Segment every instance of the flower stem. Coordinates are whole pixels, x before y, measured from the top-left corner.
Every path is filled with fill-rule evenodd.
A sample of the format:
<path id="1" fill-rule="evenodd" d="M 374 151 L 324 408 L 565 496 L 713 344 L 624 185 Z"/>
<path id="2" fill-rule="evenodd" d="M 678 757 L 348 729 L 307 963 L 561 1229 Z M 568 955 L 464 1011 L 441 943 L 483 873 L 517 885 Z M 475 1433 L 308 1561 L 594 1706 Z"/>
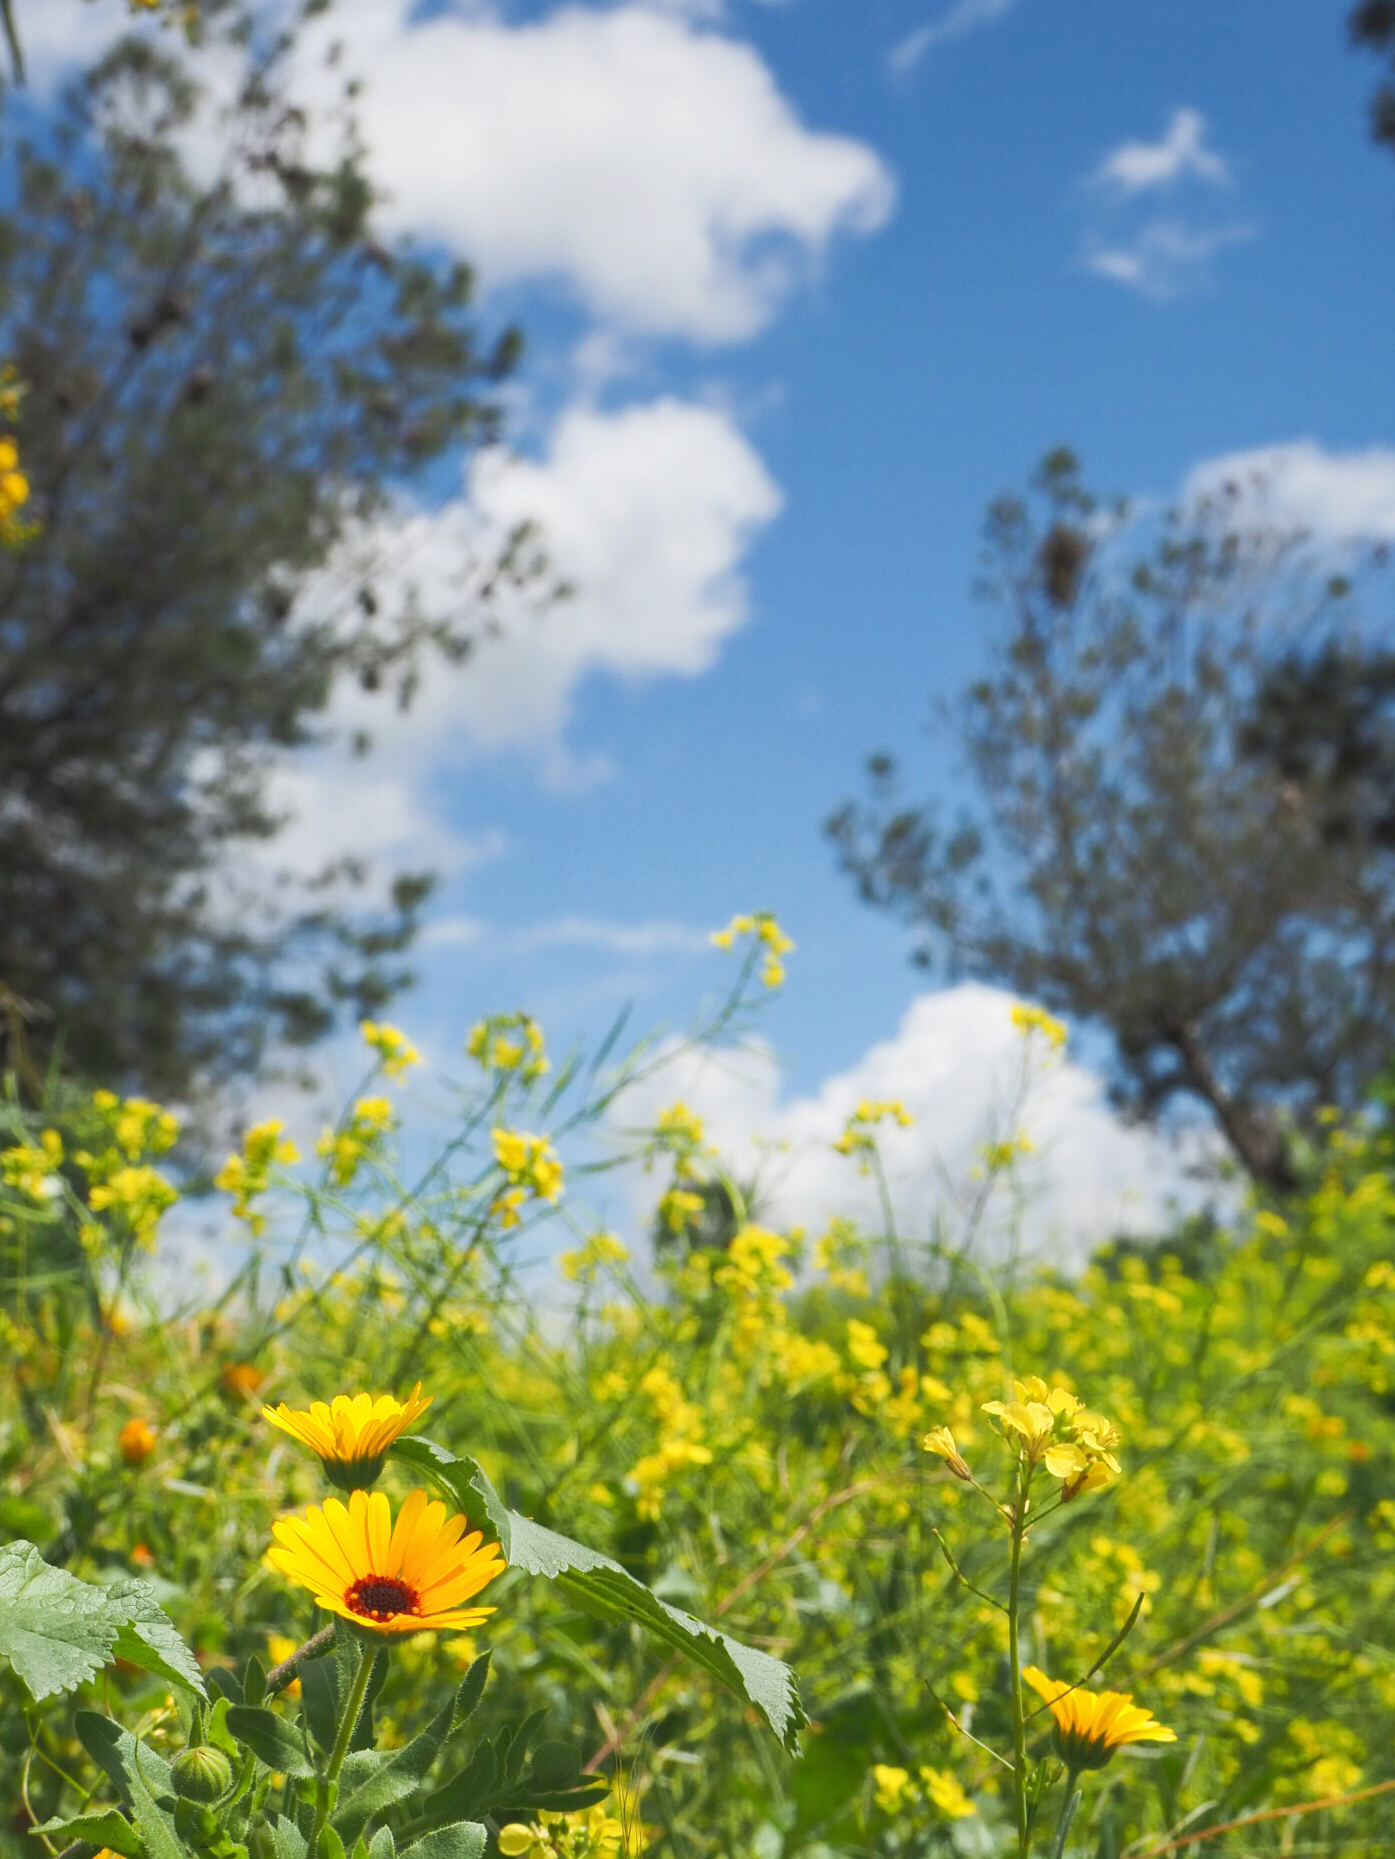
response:
<path id="1" fill-rule="evenodd" d="M 1011 1696 L 1014 1740 L 1014 1789 L 1019 1859 L 1029 1859 L 1030 1839 L 1027 1804 L 1026 1732 L 1022 1697 L 1019 1637 L 1020 1569 L 1024 1535 L 1028 1480 L 1019 1467 L 1012 1529 L 1008 1621 Z"/>
<path id="2" fill-rule="evenodd" d="M 1071 1768 L 1066 1772 L 1065 1797 L 1055 1833 L 1049 1859 L 1062 1859 L 1066 1839 L 1072 1820 L 1082 1798 L 1082 1792 L 1077 1786 L 1077 1770 Z"/>
<path id="3" fill-rule="evenodd" d="M 337 1731 L 327 1770 L 321 1782 L 315 1818 L 309 1842 L 309 1853 L 313 1859 L 316 1852 L 318 1840 L 328 1817 L 332 1788 L 338 1777 L 348 1753 L 354 1729 L 359 1718 L 375 1658 L 375 1651 L 366 1645 L 361 1648 L 360 1660 Z"/>

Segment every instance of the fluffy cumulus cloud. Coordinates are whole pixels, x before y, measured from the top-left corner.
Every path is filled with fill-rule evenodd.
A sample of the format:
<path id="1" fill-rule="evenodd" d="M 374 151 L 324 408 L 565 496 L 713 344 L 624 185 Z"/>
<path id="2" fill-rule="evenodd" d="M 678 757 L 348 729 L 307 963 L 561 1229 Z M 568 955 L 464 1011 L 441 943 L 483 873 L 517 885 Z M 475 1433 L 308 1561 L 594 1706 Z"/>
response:
<path id="1" fill-rule="evenodd" d="M 1254 238 L 1254 227 L 1216 209 L 1215 194 L 1233 187 L 1231 164 L 1208 142 L 1207 120 L 1194 108 L 1178 107 L 1157 141 L 1127 140 L 1105 154 L 1085 182 L 1089 219 L 1081 240 L 1081 260 L 1087 270 L 1160 303 L 1210 287 L 1216 257 L 1221 251 Z"/>
<path id="2" fill-rule="evenodd" d="M 461 871 L 500 850 L 499 844 L 462 837 L 444 822 L 453 769 L 481 751 L 515 750 L 532 754 L 559 785 L 595 777 L 606 765 L 580 762 L 567 750 L 566 731 L 576 693 L 587 677 L 608 676 L 631 682 L 702 673 L 749 614 L 742 562 L 754 535 L 779 511 L 780 495 L 757 455 L 725 412 L 665 397 L 610 413 L 579 405 L 564 413 L 542 458 L 530 461 L 500 451 L 475 460 L 464 494 L 436 512 L 402 513 L 363 545 L 430 613 L 447 614 L 461 602 L 462 564 L 487 557 L 520 521 L 536 522 L 547 554 L 549 576 L 570 585 L 570 594 L 550 604 L 504 603 L 500 630 L 459 667 L 435 661 L 407 713 L 345 685 L 329 717 L 341 740 L 365 730 L 373 737 L 373 754 L 359 758 L 328 752 L 298 758 L 277 774 L 273 795 L 290 820 L 274 847 L 277 861 L 306 864 L 351 851 L 420 861 L 444 872 Z"/>
<path id="3" fill-rule="evenodd" d="M 342 38 L 365 85 L 358 106 L 375 173 L 388 195 L 388 224 L 434 237 L 470 256 L 488 283 L 560 278 L 596 316 L 629 329 L 713 341 L 745 338 L 761 327 L 840 230 L 869 231 L 886 219 L 894 190 L 885 165 L 864 143 L 804 127 L 752 46 L 703 27 L 687 9 L 564 7 L 533 22 L 511 26 L 480 10 L 442 13 L 410 24 L 407 0 L 347 0 L 322 31 Z M 306 46 L 301 83 L 312 103 L 342 74 L 324 68 L 317 33 Z"/>
<path id="4" fill-rule="evenodd" d="M 1334 541 L 1395 542 L 1395 449 L 1381 445 L 1344 453 L 1329 451 L 1310 438 L 1240 451 L 1206 461 L 1190 472 L 1183 489 L 1184 500 L 1197 501 L 1223 496 L 1238 501 L 1256 520 L 1282 528 L 1297 528 Z"/>
<path id="5" fill-rule="evenodd" d="M 682 1057 L 620 1105 L 619 1121 L 631 1127 L 677 1097 L 706 1117 L 709 1137 L 741 1176 L 760 1180 L 764 1218 L 816 1231 L 834 1214 L 853 1214 L 880 1231 L 880 1215 L 872 1183 L 831 1146 L 861 1099 L 900 1099 L 915 1118 L 909 1129 L 883 1123 L 882 1146 L 903 1237 L 929 1233 L 942 1212 L 950 1239 L 959 1234 L 981 1181 L 973 1175 L 984 1143 L 1007 1135 L 1026 1078 L 1017 1127 L 1031 1137 L 1034 1149 L 1017 1163 L 1013 1186 L 996 1189 L 978 1243 L 982 1256 L 1002 1257 L 1015 1248 L 1067 1264 L 1079 1263 L 1092 1245 L 1117 1232 L 1158 1230 L 1173 1199 L 1194 1205 L 1202 1192 L 1188 1168 L 1202 1153 L 1195 1142 L 1185 1152 L 1147 1131 L 1124 1126 L 1109 1108 L 1097 1076 L 1066 1058 L 1045 1055 L 1039 1037 L 1029 1047 L 1011 1017 L 1013 996 L 981 984 L 967 984 L 917 997 L 895 1033 L 809 1095 L 789 1095 L 775 1058 L 765 1048 Z M 636 1176 L 633 1187 L 638 1212 L 647 1213 L 657 1193 L 653 1177 Z"/>

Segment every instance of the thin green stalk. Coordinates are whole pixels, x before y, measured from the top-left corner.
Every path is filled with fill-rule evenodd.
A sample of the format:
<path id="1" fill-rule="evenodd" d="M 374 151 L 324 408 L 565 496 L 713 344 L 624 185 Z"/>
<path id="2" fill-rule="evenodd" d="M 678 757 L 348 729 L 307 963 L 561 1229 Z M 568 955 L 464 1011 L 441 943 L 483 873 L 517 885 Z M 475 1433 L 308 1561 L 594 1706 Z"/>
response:
<path id="1" fill-rule="evenodd" d="M 360 1661 L 338 1729 L 326 1773 L 321 1782 L 314 1823 L 308 1846 L 313 1859 L 319 1838 L 327 1819 L 332 1788 L 343 1766 L 362 1707 L 375 1657 L 374 1649 L 366 1645 L 361 1648 Z"/>
<path id="2" fill-rule="evenodd" d="M 1065 1797 L 1055 1833 L 1049 1859 L 1062 1859 L 1066 1839 L 1072 1820 L 1082 1798 L 1082 1791 L 1076 1786 L 1078 1770 L 1069 1768 L 1066 1776 Z"/>
<path id="3" fill-rule="evenodd" d="M 1025 1527 L 1028 1477 L 1019 1467 L 1012 1533 L 1008 1625 L 1010 1675 L 1014 1744 L 1014 1787 L 1019 1859 L 1029 1859 L 1030 1845 L 1027 1799 L 1026 1730 L 1022 1698 L 1019 1635 L 1020 1598 L 1020 1569 Z"/>

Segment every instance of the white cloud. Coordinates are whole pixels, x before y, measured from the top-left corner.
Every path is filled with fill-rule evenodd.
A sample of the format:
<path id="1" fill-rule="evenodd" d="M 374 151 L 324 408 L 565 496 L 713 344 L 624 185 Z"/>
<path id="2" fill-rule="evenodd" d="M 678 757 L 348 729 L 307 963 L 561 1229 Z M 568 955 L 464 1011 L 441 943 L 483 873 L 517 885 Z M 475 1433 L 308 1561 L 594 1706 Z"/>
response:
<path id="1" fill-rule="evenodd" d="M 1189 177 L 1214 186 L 1229 185 L 1231 177 L 1229 166 L 1219 154 L 1206 146 L 1206 119 L 1194 108 L 1175 108 L 1163 137 L 1156 143 L 1135 140 L 1125 142 L 1104 157 L 1093 175 L 1094 183 L 1129 195 L 1169 186 Z"/>
<path id="2" fill-rule="evenodd" d="M 404 28 L 407 0 L 351 0 L 335 10 L 303 55 L 301 84 L 312 106 L 341 76 L 310 55 L 328 38 L 342 37 L 365 84 L 359 107 L 375 175 L 388 194 L 386 224 L 442 239 L 476 263 L 486 283 L 561 278 L 594 313 L 625 328 L 719 342 L 753 335 L 840 231 L 868 232 L 886 220 L 895 190 L 876 152 L 850 137 L 811 131 L 800 122 L 754 48 L 667 12 L 632 4 L 600 10 L 572 5 L 515 28 L 490 17 L 442 14 Z"/>
<path id="3" fill-rule="evenodd" d="M 1237 499 L 1256 520 L 1283 528 L 1297 527 L 1329 539 L 1395 542 L 1395 448 L 1377 446 L 1346 453 L 1332 453 L 1309 438 L 1224 455 L 1197 466 L 1187 477 L 1182 496 L 1188 503 L 1223 496 Z"/>
<path id="4" fill-rule="evenodd" d="M 994 24 L 1016 8 L 1021 0 L 957 0 L 939 18 L 910 32 L 893 47 L 888 57 L 888 63 L 893 72 L 900 74 L 910 70 L 939 45 Z"/>
<path id="5" fill-rule="evenodd" d="M 500 836 L 463 837 L 442 818 L 455 771 L 481 751 L 522 750 L 539 756 L 555 784 L 586 786 L 606 764 L 573 756 L 564 739 L 575 696 L 586 678 L 606 675 L 630 682 L 702 673 L 749 613 L 742 561 L 753 537 L 780 509 L 781 496 L 756 453 L 724 412 L 670 398 L 607 413 L 576 406 L 561 418 L 544 457 L 530 461 L 500 452 L 475 459 L 464 494 L 436 512 L 410 512 L 382 525 L 368 544 L 401 589 L 411 585 L 427 613 L 445 613 L 462 600 L 463 564 L 486 555 L 524 518 L 539 523 L 551 573 L 573 584 L 572 596 L 537 611 L 523 599 L 503 604 L 500 637 L 486 640 L 458 667 L 433 659 L 414 702 L 405 713 L 347 683 L 336 693 L 327 722 L 344 739 L 363 729 L 374 739 L 372 753 L 359 757 L 325 751 L 298 756 L 275 774 L 271 798 L 294 817 L 267 851 L 278 865 L 310 870 L 346 853 L 458 872 L 504 850 Z"/>
<path id="6" fill-rule="evenodd" d="M 827 1080 L 811 1095 L 787 1097 L 777 1062 L 765 1047 L 679 1059 L 617 1107 L 618 1122 L 631 1127 L 677 1096 L 706 1118 L 710 1138 L 741 1176 L 758 1176 L 768 1218 L 816 1231 L 835 1213 L 851 1214 L 881 1230 L 874 1185 L 830 1145 L 861 1098 L 900 1098 L 916 1119 L 909 1130 L 883 1124 L 883 1148 L 902 1236 L 928 1233 L 938 1210 L 947 1210 L 950 1236 L 959 1232 L 964 1206 L 946 1208 L 950 1183 L 974 1192 L 970 1174 L 983 1141 L 1004 1135 L 1021 1078 L 1026 1048 L 1010 1017 L 1013 996 L 980 984 L 967 984 L 917 997 L 892 1038 L 873 1046 L 848 1070 Z M 1018 1166 L 1019 1194 L 999 1190 L 979 1242 L 981 1253 L 1001 1258 L 1017 1240 L 1025 1252 L 1074 1265 L 1111 1233 L 1159 1231 L 1173 1199 L 1193 1205 L 1201 1196 L 1185 1168 L 1209 1151 L 1195 1141 L 1182 1152 L 1152 1132 L 1123 1125 L 1107 1106 L 1099 1078 L 1068 1059 L 1050 1061 L 1032 1072 L 1020 1124 L 1036 1147 Z M 637 1212 L 647 1212 L 657 1192 L 651 1178 L 634 1178 Z"/>
<path id="7" fill-rule="evenodd" d="M 1212 260 L 1219 251 L 1254 238 L 1254 229 L 1246 225 L 1196 226 L 1179 217 L 1149 221 L 1118 243 L 1088 239 L 1082 254 L 1084 266 L 1094 274 L 1115 281 L 1157 302 L 1166 302 L 1208 287 L 1213 279 Z"/>
<path id="8" fill-rule="evenodd" d="M 626 923 L 571 914 L 555 920 L 524 927 L 509 934 L 507 940 L 517 952 L 528 952 L 566 946 L 585 947 L 628 956 L 647 956 L 664 953 L 692 953 L 707 950 L 710 940 L 709 931 L 669 920 L 655 920 Z"/>

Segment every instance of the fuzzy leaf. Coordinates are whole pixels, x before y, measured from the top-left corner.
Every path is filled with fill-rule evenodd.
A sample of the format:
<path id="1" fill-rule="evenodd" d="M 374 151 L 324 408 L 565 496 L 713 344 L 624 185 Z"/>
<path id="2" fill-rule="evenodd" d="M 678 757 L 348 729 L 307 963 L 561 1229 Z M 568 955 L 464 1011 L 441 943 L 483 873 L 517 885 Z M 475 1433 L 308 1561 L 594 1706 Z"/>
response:
<path id="1" fill-rule="evenodd" d="M 482 1859 L 488 1837 L 486 1828 L 479 1823 L 460 1822 L 430 1831 L 406 1849 L 401 1859 Z"/>
<path id="2" fill-rule="evenodd" d="M 269 1768 L 299 1779 L 308 1779 L 315 1774 L 314 1766 L 307 1754 L 301 1737 L 290 1724 L 269 1709 L 245 1705 L 236 1705 L 229 1708 L 226 1719 L 227 1729 Z"/>
<path id="3" fill-rule="evenodd" d="M 121 1619 L 114 1614 L 106 1592 L 46 1563 L 35 1545 L 22 1541 L 0 1547 L 0 1655 L 6 1656 L 36 1701 L 75 1688 L 96 1675 L 111 1657 Z"/>
<path id="4" fill-rule="evenodd" d="M 351 1791 L 346 1790 L 332 1816 L 333 1824 L 345 1840 L 353 1841 L 371 1817 L 405 1798 L 419 1789 L 449 1734 L 455 1703 L 453 1698 L 411 1742 L 395 1752 Z"/>
<path id="5" fill-rule="evenodd" d="M 474 1526 L 496 1532 L 509 1565 L 552 1580 L 583 1611 L 606 1622 L 635 1621 L 667 1647 L 686 1656 L 729 1689 L 758 1708 L 790 1754 L 796 1751 L 799 1731 L 807 1721 L 794 1672 L 782 1662 L 664 1602 L 615 1561 L 505 1507 L 485 1473 L 473 1459 L 456 1456 L 422 1436 L 399 1438 L 391 1452 L 447 1491 Z"/>
<path id="6" fill-rule="evenodd" d="M 136 1828 L 115 1808 L 99 1812 L 83 1814 L 67 1820 L 55 1818 L 29 1829 L 32 1835 L 60 1835 L 66 1844 L 78 1841 L 87 1841 L 131 1859 L 143 1859 L 143 1849 Z"/>
<path id="7" fill-rule="evenodd" d="M 163 1610 L 149 1584 L 137 1578 L 127 1578 L 113 1583 L 106 1592 L 111 1606 L 124 1621 L 117 1633 L 114 1648 L 116 1655 L 173 1683 L 189 1688 L 201 1698 L 207 1697 L 203 1676 L 192 1653 Z"/>

